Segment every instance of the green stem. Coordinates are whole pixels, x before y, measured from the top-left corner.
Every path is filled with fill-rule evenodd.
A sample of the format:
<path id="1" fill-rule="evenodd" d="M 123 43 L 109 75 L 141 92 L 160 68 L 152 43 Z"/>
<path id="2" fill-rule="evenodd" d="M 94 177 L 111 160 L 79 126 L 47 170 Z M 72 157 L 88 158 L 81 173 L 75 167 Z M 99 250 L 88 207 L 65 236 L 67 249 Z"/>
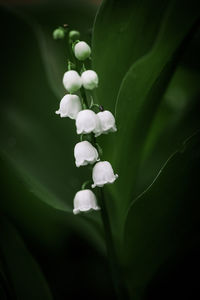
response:
<path id="1" fill-rule="evenodd" d="M 82 99 L 83 99 L 83 102 L 85 107 L 83 108 L 89 109 L 89 105 L 87 99 L 85 91 L 83 87 L 81 87 L 80 91 Z"/>
<path id="2" fill-rule="evenodd" d="M 90 105 L 90 110 L 94 104 L 94 101 L 92 95 L 90 95 L 90 100 L 91 98 Z"/>
<path id="3" fill-rule="evenodd" d="M 84 182 L 81 187 L 82 190 L 86 189 L 86 186 L 90 184 L 91 186 L 92 181 L 90 180 L 88 180 Z"/>
<path id="4" fill-rule="evenodd" d="M 117 297 L 118 300 L 128 300 L 128 296 L 122 278 L 119 266 L 116 253 L 115 251 L 110 222 L 109 217 L 107 211 L 103 188 L 100 188 L 100 196 L 101 214 L 103 226 L 104 226 L 105 236 L 106 245 L 108 258 L 110 266 L 111 274 L 113 282 Z"/>
<path id="5" fill-rule="evenodd" d="M 68 39 L 68 54 L 71 61 L 75 64 L 75 61 L 73 52 L 72 48 L 72 44 Z"/>
<path id="6" fill-rule="evenodd" d="M 109 217 L 107 211 L 104 197 L 103 188 L 100 188 L 101 215 L 105 233 L 105 237 L 107 250 L 111 273 L 112 278 L 117 297 L 118 300 L 128 300 L 128 298 L 126 290 L 121 277 L 120 272 L 119 265 L 117 261 L 117 255 L 116 255 L 113 241 Z M 85 89 L 82 87 L 80 90 L 81 95 L 83 103 L 83 108 L 85 109 L 89 109 L 89 105 L 86 94 Z M 94 146 L 96 143 L 96 139 L 93 133 L 92 132 L 91 136 Z M 93 97 L 92 98 L 91 104 L 96 106 L 100 107 L 99 105 L 95 104 L 94 104 Z M 86 188 L 85 187 L 88 183 L 88 181 L 82 185 L 82 188 Z M 70 53 L 73 58 L 72 44 L 71 46 Z M 84 72 L 86 69 L 83 63 L 82 68 Z"/>
<path id="7" fill-rule="evenodd" d="M 83 103 L 83 109 L 89 109 L 89 105 L 87 99 L 86 92 L 85 94 L 85 89 L 82 87 L 80 90 L 81 95 Z M 95 145 L 96 141 L 96 139 L 94 133 L 90 133 L 90 138 L 92 143 Z"/>
<path id="8" fill-rule="evenodd" d="M 69 66 L 67 68 L 69 72 L 71 69 L 71 63 L 69 59 L 67 65 Z"/>

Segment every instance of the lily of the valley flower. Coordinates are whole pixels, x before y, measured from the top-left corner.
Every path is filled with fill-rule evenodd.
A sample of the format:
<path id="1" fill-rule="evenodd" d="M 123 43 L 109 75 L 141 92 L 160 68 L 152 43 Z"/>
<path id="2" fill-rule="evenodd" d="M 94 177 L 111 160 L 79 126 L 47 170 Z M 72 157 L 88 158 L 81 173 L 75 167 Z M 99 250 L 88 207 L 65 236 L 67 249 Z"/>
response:
<path id="1" fill-rule="evenodd" d="M 74 47 L 74 52 L 75 56 L 78 60 L 82 61 L 86 59 L 90 56 L 91 52 L 91 48 L 90 47 L 86 42 L 82 41 L 78 42 Z"/>
<path id="2" fill-rule="evenodd" d="M 100 208 L 97 204 L 97 200 L 95 195 L 91 190 L 87 189 L 83 190 L 82 190 L 78 192 L 77 192 L 74 198 L 74 206 L 73 213 L 76 214 L 80 213 L 81 212 L 87 212 L 91 210 L 100 210 Z"/>
<path id="3" fill-rule="evenodd" d="M 85 65 L 81 66 L 79 61 L 83 61 L 90 57 L 91 53 L 91 48 L 85 41 L 79 41 L 80 33 L 74 29 L 68 33 L 69 40 L 68 41 L 74 53 L 74 59 L 77 58 L 76 62 L 68 60 L 68 71 L 63 74 L 63 84 L 68 93 L 60 101 L 59 109 L 55 112 L 62 117 L 67 117 L 76 120 L 76 130 L 81 136 L 81 141 L 75 145 L 74 150 L 75 163 L 77 167 L 84 166 L 91 164 L 95 164 L 93 168 L 92 175 L 93 183 L 91 188 L 102 187 L 106 184 L 112 184 L 118 177 L 118 175 L 114 173 L 112 166 L 108 161 L 100 161 L 99 157 L 102 153 L 101 147 L 96 143 L 97 150 L 87 139 L 95 141 L 95 137 L 99 136 L 99 135 L 117 131 L 113 114 L 109 111 L 103 111 L 102 107 L 94 103 L 92 98 L 90 105 L 90 108 L 99 107 L 100 112 L 96 114 L 94 111 L 88 108 L 87 97 L 89 93 L 84 90 L 92 90 L 98 87 L 99 80 L 96 72 L 92 70 L 86 70 Z M 75 194 L 74 201 L 74 207 L 73 212 L 75 215 L 83 212 L 88 212 L 92 210 L 99 210 L 100 208 L 97 203 L 96 195 L 89 189 L 84 189 L 88 183 L 87 181 L 82 185 L 82 189 Z M 68 31 L 63 24 L 63 28 L 59 27 L 53 33 L 54 40 L 64 38 Z M 80 74 L 76 71 L 72 69 L 77 68 L 80 72 Z M 82 90 L 78 93 L 82 96 L 76 95 L 80 88 Z M 84 134 L 88 134 L 88 136 L 83 136 Z"/>
<path id="4" fill-rule="evenodd" d="M 86 70 L 88 71 L 84 71 L 81 75 L 82 83 L 85 89 L 92 90 L 98 86 L 98 76 L 96 72 L 92 70 Z"/>
<path id="5" fill-rule="evenodd" d="M 101 161 L 97 163 L 96 164 L 93 169 L 92 177 L 94 182 L 94 184 L 92 184 L 92 188 L 97 187 L 95 186 L 101 187 L 106 184 L 110 184 L 114 182 L 118 177 L 118 175 L 116 174 L 114 174 L 111 164 L 107 161 Z"/>
<path id="6" fill-rule="evenodd" d="M 99 160 L 98 153 L 96 149 L 92 144 L 87 141 L 84 141 L 80 142 L 75 145 L 74 152 L 75 162 L 77 167 L 84 166 L 90 164 L 92 164 Z"/>
<path id="7" fill-rule="evenodd" d="M 115 123 L 115 119 L 113 115 L 110 111 L 105 110 L 105 111 L 97 113 L 97 117 L 99 118 L 100 123 L 101 133 L 106 134 L 110 132 L 116 132 L 117 130 Z M 98 136 L 97 134 L 96 136 Z"/>
<path id="8" fill-rule="evenodd" d="M 100 130 L 99 120 L 97 116 L 92 110 L 86 109 L 81 111 L 80 111 L 77 116 L 76 121 L 77 134 L 87 134 L 92 132 L 97 134 L 98 132 L 99 134 Z"/>
<path id="9" fill-rule="evenodd" d="M 60 116 L 61 118 L 66 117 L 68 117 L 72 119 L 76 119 L 77 115 L 81 110 L 82 108 L 80 98 L 76 95 L 67 94 L 61 99 L 60 104 L 59 110 L 56 111 L 56 114 L 60 114 Z"/>
<path id="10" fill-rule="evenodd" d="M 77 71 L 71 70 L 66 72 L 65 71 L 63 78 L 63 84 L 65 88 L 69 93 L 73 93 L 77 91 L 81 88 L 82 84 L 82 81 L 80 76 Z"/>

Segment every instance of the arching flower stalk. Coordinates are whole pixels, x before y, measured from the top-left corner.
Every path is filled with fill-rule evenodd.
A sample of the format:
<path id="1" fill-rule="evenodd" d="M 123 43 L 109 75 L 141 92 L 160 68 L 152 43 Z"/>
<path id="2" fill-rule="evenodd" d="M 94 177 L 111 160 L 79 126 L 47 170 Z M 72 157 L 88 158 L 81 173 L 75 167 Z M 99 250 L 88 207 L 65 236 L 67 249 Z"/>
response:
<path id="1" fill-rule="evenodd" d="M 113 184 L 118 177 L 114 172 L 110 162 L 106 161 L 101 161 L 102 151 L 101 147 L 96 143 L 96 138 L 102 134 L 106 134 L 116 132 L 117 128 L 115 122 L 115 118 L 111 112 L 103 109 L 101 105 L 94 103 L 91 93 L 92 90 L 97 88 L 99 81 L 98 74 L 93 70 L 86 70 L 84 63 L 85 59 L 90 59 L 91 49 L 89 45 L 83 41 L 79 41 L 80 34 L 77 30 L 73 30 L 68 33 L 69 52 L 71 56 L 68 62 L 68 68 L 63 77 L 63 84 L 68 94 L 63 97 L 60 103 L 60 108 L 56 113 L 63 117 L 68 117 L 75 120 L 76 132 L 80 137 L 80 141 L 75 146 L 74 151 L 75 163 L 77 167 L 90 165 L 94 165 L 92 173 L 93 184 L 91 186 L 91 179 L 82 184 L 82 189 L 75 194 L 74 201 L 74 207 L 73 212 L 75 215 L 88 212 L 101 210 L 102 220 L 104 227 L 109 258 L 111 265 L 112 273 L 119 273 L 112 235 L 110 223 L 102 188 L 106 184 Z M 97 198 L 95 194 L 92 190 L 85 188 L 89 183 L 92 188 L 100 187 L 100 193 L 101 209 L 97 203 Z M 53 37 L 62 38 L 64 31 L 55 32 Z M 120 295 L 117 280 L 113 279 L 117 293 Z M 90 93 L 90 102 L 87 97 Z"/>
<path id="2" fill-rule="evenodd" d="M 94 70 L 86 70 L 84 63 L 85 60 L 90 58 L 91 52 L 90 46 L 84 41 L 79 41 L 80 33 L 75 30 L 71 30 L 68 35 L 68 39 L 71 56 L 69 61 L 68 59 L 68 70 L 64 73 L 63 80 L 63 85 L 68 93 L 61 100 L 59 109 L 55 112 L 62 117 L 68 117 L 76 121 L 76 131 L 79 136 L 80 134 L 80 142 L 76 144 L 74 150 L 75 162 L 77 167 L 95 164 L 93 168 L 92 175 L 93 181 L 92 188 L 99 187 L 104 187 L 102 185 L 114 183 L 118 176 L 114 174 L 111 164 L 106 161 L 99 161 L 102 153 L 100 146 L 96 142 L 96 138 L 102 134 L 106 134 L 117 131 L 114 115 L 111 112 L 102 108 L 99 104 L 95 104 L 92 97 L 89 104 L 88 101 L 85 90 L 87 90 L 87 94 L 94 89 L 98 87 L 99 80 L 98 75 Z M 53 37 L 60 40 L 68 32 L 60 27 L 53 32 Z M 77 205 L 81 205 L 81 201 L 82 197 L 80 197 L 78 202 L 76 201 L 76 212 L 85 212 L 90 210 L 78 209 Z M 85 197 L 91 195 L 91 193 L 84 193 Z M 99 112 L 95 113 L 94 108 L 98 108 Z M 79 68 L 74 69 L 77 65 Z M 80 63 L 82 63 L 81 69 L 80 67 Z M 87 139 L 89 134 L 89 141 Z M 85 200 L 82 201 L 86 204 Z"/>

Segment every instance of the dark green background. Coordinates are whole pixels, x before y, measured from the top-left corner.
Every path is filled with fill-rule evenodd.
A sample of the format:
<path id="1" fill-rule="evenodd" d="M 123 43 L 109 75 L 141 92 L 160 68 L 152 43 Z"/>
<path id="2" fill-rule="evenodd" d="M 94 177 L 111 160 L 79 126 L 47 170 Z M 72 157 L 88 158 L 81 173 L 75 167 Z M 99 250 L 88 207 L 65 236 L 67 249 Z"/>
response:
<path id="1" fill-rule="evenodd" d="M 198 24 L 189 36 L 193 22 L 198 16 L 197 1 L 192 1 L 188 9 L 186 1 L 139 1 L 108 1 L 99 13 L 93 37 L 93 55 L 92 66 L 99 73 L 100 84 L 96 93 L 97 101 L 116 114 L 118 134 L 100 137 L 99 141 L 104 151 L 104 158 L 110 160 L 119 176 L 117 183 L 105 189 L 107 203 L 119 259 L 124 271 L 123 275 L 133 299 L 193 299 L 195 291 L 199 294 L 199 276 L 195 274 L 200 268 L 199 252 L 200 248 L 199 229 L 199 150 L 200 76 L 199 70 L 200 30 Z M 90 174 L 86 168 L 77 169 L 74 164 L 73 149 L 78 140 L 72 120 L 58 118 L 54 113 L 64 92 L 62 85 L 62 76 L 66 69 L 67 48 L 66 41 L 53 41 L 52 30 L 63 23 L 69 24 L 71 29 L 81 30 L 82 39 L 91 43 L 93 23 L 98 6 L 96 2 L 72 1 L 44 2 L 1 5 L 1 133 L 0 137 L 1 163 L 0 282 L 0 299 L 79 299 L 83 297 L 94 299 L 116 299 L 107 262 L 103 232 L 99 213 L 79 217 L 72 215 L 73 196 Z M 161 174 L 155 182 L 151 184 L 161 169 Z M 144 90 L 155 77 L 148 91 Z M 185 147 L 181 144 L 191 136 Z M 128 77 L 120 85 L 128 71 Z M 124 226 L 126 235 L 122 239 Z M 127 208 L 129 213 L 125 224 Z"/>

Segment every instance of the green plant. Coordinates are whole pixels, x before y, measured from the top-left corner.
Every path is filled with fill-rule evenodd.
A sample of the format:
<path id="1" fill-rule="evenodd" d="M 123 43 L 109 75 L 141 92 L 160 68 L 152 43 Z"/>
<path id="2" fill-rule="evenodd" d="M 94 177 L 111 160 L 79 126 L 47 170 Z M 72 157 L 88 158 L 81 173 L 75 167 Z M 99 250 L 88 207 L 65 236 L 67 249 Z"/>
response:
<path id="1" fill-rule="evenodd" d="M 196 48 L 195 37 L 199 29 L 199 1 L 149 1 L 145 0 L 123 1 L 108 0 L 103 2 L 96 16 L 92 37 L 92 59 L 87 64 L 99 75 L 99 86 L 94 95 L 95 102 L 114 112 L 118 131 L 114 134 L 98 138 L 103 151 L 103 158 L 110 161 L 114 170 L 120 175 L 116 183 L 105 187 L 103 204 L 101 191 L 98 197 L 101 205 L 106 205 L 106 215 L 104 221 L 110 228 L 106 236 L 113 278 L 119 298 L 144 299 L 147 288 L 166 264 L 180 255 L 184 255 L 191 248 L 199 243 L 199 220 L 198 179 L 200 145 L 198 113 L 199 77 L 198 62 L 196 68 L 188 63 L 185 53 L 189 53 L 189 63 L 192 57 L 191 48 Z M 85 169 L 77 172 L 72 158 L 74 145 L 77 141 L 73 125 L 67 120 L 58 120 L 52 113 L 57 107 L 54 96 L 41 87 L 41 82 L 45 81 L 44 77 L 36 83 L 37 94 L 33 85 L 26 83 L 33 93 L 23 99 L 24 88 L 13 86 L 14 96 L 22 101 L 11 110 L 7 110 L 2 119 L 6 138 L 2 139 L 1 152 L 3 159 L 7 161 L 24 182 L 33 195 L 53 208 L 64 212 L 67 227 L 78 232 L 96 247 L 97 251 L 105 255 L 105 237 L 99 212 L 95 212 L 87 215 L 73 216 L 73 199 L 76 192 L 90 175 Z M 63 96 L 64 90 L 60 82 L 67 65 L 63 54 L 66 44 L 60 50 L 58 43 L 51 41 L 51 37 L 43 34 L 37 27 L 34 27 L 39 38 L 50 85 L 58 100 Z M 24 63 L 29 71 L 37 68 L 38 73 L 42 68 L 41 60 L 36 65 L 27 59 Z M 17 149 L 7 142 L 12 126 L 18 145 Z M 128 291 L 129 296 L 124 296 L 124 289 Z M 34 102 L 38 95 L 40 101 Z"/>

